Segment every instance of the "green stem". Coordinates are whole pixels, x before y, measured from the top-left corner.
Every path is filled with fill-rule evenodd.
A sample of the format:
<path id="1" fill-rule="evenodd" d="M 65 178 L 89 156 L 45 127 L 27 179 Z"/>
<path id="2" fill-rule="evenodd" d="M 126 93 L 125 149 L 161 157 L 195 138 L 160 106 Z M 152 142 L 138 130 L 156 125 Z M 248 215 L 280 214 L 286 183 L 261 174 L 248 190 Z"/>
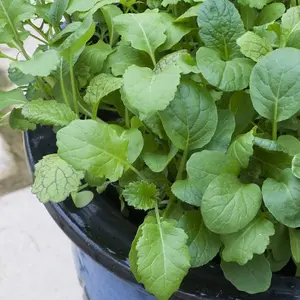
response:
<path id="1" fill-rule="evenodd" d="M 95 120 L 96 120 L 99 107 L 100 101 L 100 100 L 94 105 L 92 113 L 92 119 Z"/>
<path id="2" fill-rule="evenodd" d="M 150 55 L 152 62 L 154 66 L 155 68 L 156 66 L 156 61 L 154 53 L 151 53 Z"/>
<path id="3" fill-rule="evenodd" d="M 119 111 L 115 108 L 111 107 L 107 105 L 101 105 L 100 110 L 105 110 L 114 112 L 118 112 Z"/>
<path id="4" fill-rule="evenodd" d="M 135 173 L 143 180 L 144 180 L 148 179 L 139 171 L 133 166 L 130 164 L 128 164 L 128 167 Z"/>
<path id="5" fill-rule="evenodd" d="M 4 58 L 8 59 L 12 61 L 17 61 L 17 59 L 9 56 L 1 52 L 0 57 L 0 58 Z"/>
<path id="6" fill-rule="evenodd" d="M 35 39 L 45 44 L 46 44 L 48 43 L 44 40 L 43 40 L 37 36 L 31 33 L 30 32 L 30 36 Z"/>
<path id="7" fill-rule="evenodd" d="M 132 127 L 130 125 L 129 112 L 127 108 L 125 106 L 125 126 L 128 128 Z"/>
<path id="8" fill-rule="evenodd" d="M 70 76 L 72 91 L 73 101 L 74 105 L 74 109 L 77 115 L 78 117 L 79 115 L 79 111 L 77 99 L 76 86 L 74 74 L 73 65 L 73 58 L 71 54 L 69 57 L 69 60 Z"/>
<path id="9" fill-rule="evenodd" d="M 30 20 L 28 20 L 27 23 L 28 24 L 41 36 L 43 37 L 46 42 L 47 40 L 47 43 L 49 43 L 48 40 L 48 38 L 46 34 L 38 27 Z"/>
<path id="10" fill-rule="evenodd" d="M 68 107 L 70 106 L 66 91 L 64 84 L 63 75 L 63 59 L 61 59 L 60 70 L 60 84 L 62 92 L 63 98 L 65 103 Z"/>
<path id="11" fill-rule="evenodd" d="M 277 123 L 275 120 L 272 125 L 272 138 L 275 142 L 277 139 Z"/>
<path id="12" fill-rule="evenodd" d="M 82 190 L 87 187 L 88 187 L 88 183 L 84 184 L 79 187 L 78 186 L 77 192 L 81 191 Z"/>
<path id="13" fill-rule="evenodd" d="M 159 226 L 160 229 L 161 227 L 160 217 L 159 213 L 158 202 L 156 202 L 155 205 L 155 213 L 157 222 Z"/>

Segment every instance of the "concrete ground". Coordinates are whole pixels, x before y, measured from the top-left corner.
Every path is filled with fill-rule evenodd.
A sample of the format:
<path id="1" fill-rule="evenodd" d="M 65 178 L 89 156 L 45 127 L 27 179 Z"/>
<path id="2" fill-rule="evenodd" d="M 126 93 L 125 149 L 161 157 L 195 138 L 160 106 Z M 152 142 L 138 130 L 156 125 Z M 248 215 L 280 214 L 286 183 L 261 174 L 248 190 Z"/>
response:
<path id="1" fill-rule="evenodd" d="M 26 163 L 21 132 L 17 132 L 5 127 L 0 127 L 0 300 L 83 300 L 83 291 L 79 284 L 72 258 L 71 243 L 51 218 L 44 207 L 30 191 L 31 177 Z M 0 59 L 0 90 L 6 90 L 14 88 L 7 77 L 8 60 Z M 31 53 L 37 45 L 30 38 L 26 44 L 27 50 Z M 0 50 L 12 56 L 17 53 L 0 44 Z"/>

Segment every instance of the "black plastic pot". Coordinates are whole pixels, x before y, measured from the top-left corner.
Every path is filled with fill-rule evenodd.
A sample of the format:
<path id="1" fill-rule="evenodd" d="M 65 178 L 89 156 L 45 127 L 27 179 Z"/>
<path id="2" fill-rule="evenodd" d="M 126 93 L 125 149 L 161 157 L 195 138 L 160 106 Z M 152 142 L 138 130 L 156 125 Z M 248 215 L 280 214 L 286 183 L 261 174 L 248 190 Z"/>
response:
<path id="1" fill-rule="evenodd" d="M 77 210 L 70 199 L 59 204 L 47 203 L 46 208 L 56 222 L 72 241 L 75 245 L 75 259 L 80 279 L 85 287 L 88 300 L 154 300 L 155 298 L 144 290 L 143 286 L 136 282 L 129 268 L 128 255 L 137 227 L 136 215 L 132 214 L 127 219 L 120 213 L 119 202 L 113 189 L 110 189 L 91 202 L 87 207 Z M 271 288 L 265 293 L 250 295 L 240 292 L 225 279 L 217 262 L 213 262 L 205 266 L 191 270 L 184 280 L 179 291 L 175 293 L 172 299 L 248 299 L 257 300 L 300 299 L 300 280 L 292 276 L 284 276 L 280 274 L 274 274 Z M 36 130 L 25 133 L 25 145 L 28 159 L 32 172 L 34 168 L 34 164 L 40 160 L 43 156 L 56 151 L 55 135 L 49 127 L 41 127 Z"/>

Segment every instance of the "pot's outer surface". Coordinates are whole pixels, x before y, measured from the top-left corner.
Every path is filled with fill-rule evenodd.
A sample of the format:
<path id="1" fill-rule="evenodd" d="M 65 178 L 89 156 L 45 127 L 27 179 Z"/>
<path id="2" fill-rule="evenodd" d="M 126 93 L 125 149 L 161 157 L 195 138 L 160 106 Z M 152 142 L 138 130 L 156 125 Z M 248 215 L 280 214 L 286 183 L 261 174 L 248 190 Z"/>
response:
<path id="1" fill-rule="evenodd" d="M 80 250 L 76 250 L 77 256 L 77 267 L 80 262 L 80 272 L 84 271 L 85 277 L 81 273 L 82 280 L 90 282 L 84 284 L 91 300 L 151 300 L 156 299 L 144 291 L 143 287 L 136 282 L 130 270 L 128 259 L 129 250 L 136 231 L 136 226 L 123 216 L 116 205 L 116 201 L 111 200 L 116 196 L 112 190 L 100 195 L 96 195 L 95 199 L 86 207 L 81 209 L 76 209 L 71 200 L 68 200 L 58 204 L 50 202 L 45 205 L 50 214 L 59 226 Z M 184 280 L 180 290 L 173 295 L 172 300 L 186 299 L 224 299 L 233 300 L 237 299 L 248 300 L 279 300 L 300 299 L 300 279 L 273 274 L 272 285 L 267 292 L 254 295 L 250 295 L 239 291 L 226 280 L 218 264 L 211 263 L 203 267 L 191 270 Z M 34 172 L 34 165 L 45 155 L 56 152 L 55 135 L 50 127 L 39 127 L 34 131 L 26 132 L 24 136 L 27 155 L 30 168 Z M 105 294 L 105 286 L 98 283 L 107 279 L 106 287 L 109 294 Z M 96 296 L 97 289 L 102 297 Z M 128 290 L 135 291 L 128 295 Z M 113 289 L 113 282 L 115 282 L 115 289 Z M 123 284 L 124 289 L 120 288 Z"/>

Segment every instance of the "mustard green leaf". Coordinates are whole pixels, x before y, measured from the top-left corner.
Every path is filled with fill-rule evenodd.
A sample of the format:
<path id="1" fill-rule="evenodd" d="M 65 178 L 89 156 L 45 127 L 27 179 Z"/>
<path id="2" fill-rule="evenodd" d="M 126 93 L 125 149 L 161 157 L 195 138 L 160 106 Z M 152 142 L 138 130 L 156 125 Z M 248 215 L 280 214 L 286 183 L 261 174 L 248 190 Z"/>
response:
<path id="1" fill-rule="evenodd" d="M 296 263 L 300 263 L 300 233 L 299 229 L 295 228 L 289 228 L 289 232 L 291 249 L 293 259 Z"/>
<path id="2" fill-rule="evenodd" d="M 82 191 L 80 192 L 75 192 L 71 193 L 72 197 L 72 199 L 74 203 L 77 208 L 82 208 L 86 206 L 93 200 L 94 196 L 93 192 L 89 191 Z"/>
<path id="3" fill-rule="evenodd" d="M 18 88 L 17 88 L 10 91 L 0 91 L 0 111 L 3 110 L 3 109 L 13 105 L 22 105 L 26 103 L 27 102 L 22 90 Z"/>
<path id="4" fill-rule="evenodd" d="M 289 8 L 286 12 L 282 17 L 280 29 L 280 46 L 282 47 L 286 46 L 286 45 L 290 39 L 294 39 L 296 35 L 297 36 L 299 37 L 300 25 L 300 6 L 296 6 L 296 7 Z"/>
<path id="5" fill-rule="evenodd" d="M 257 8 L 258 9 L 262 9 L 268 2 L 268 0 L 238 0 L 238 4 L 239 3 L 243 5 L 247 5 L 251 7 Z"/>
<path id="6" fill-rule="evenodd" d="M 37 125 L 29 121 L 23 116 L 22 112 L 22 108 L 14 108 L 11 112 L 9 116 L 9 124 L 12 129 L 19 130 L 35 130 Z"/>
<path id="7" fill-rule="evenodd" d="M 271 3 L 263 8 L 262 10 L 259 14 L 256 20 L 256 24 L 259 25 L 261 25 L 269 23 L 275 21 L 281 17 L 284 13 L 286 9 L 284 4 L 282 3 Z"/>

